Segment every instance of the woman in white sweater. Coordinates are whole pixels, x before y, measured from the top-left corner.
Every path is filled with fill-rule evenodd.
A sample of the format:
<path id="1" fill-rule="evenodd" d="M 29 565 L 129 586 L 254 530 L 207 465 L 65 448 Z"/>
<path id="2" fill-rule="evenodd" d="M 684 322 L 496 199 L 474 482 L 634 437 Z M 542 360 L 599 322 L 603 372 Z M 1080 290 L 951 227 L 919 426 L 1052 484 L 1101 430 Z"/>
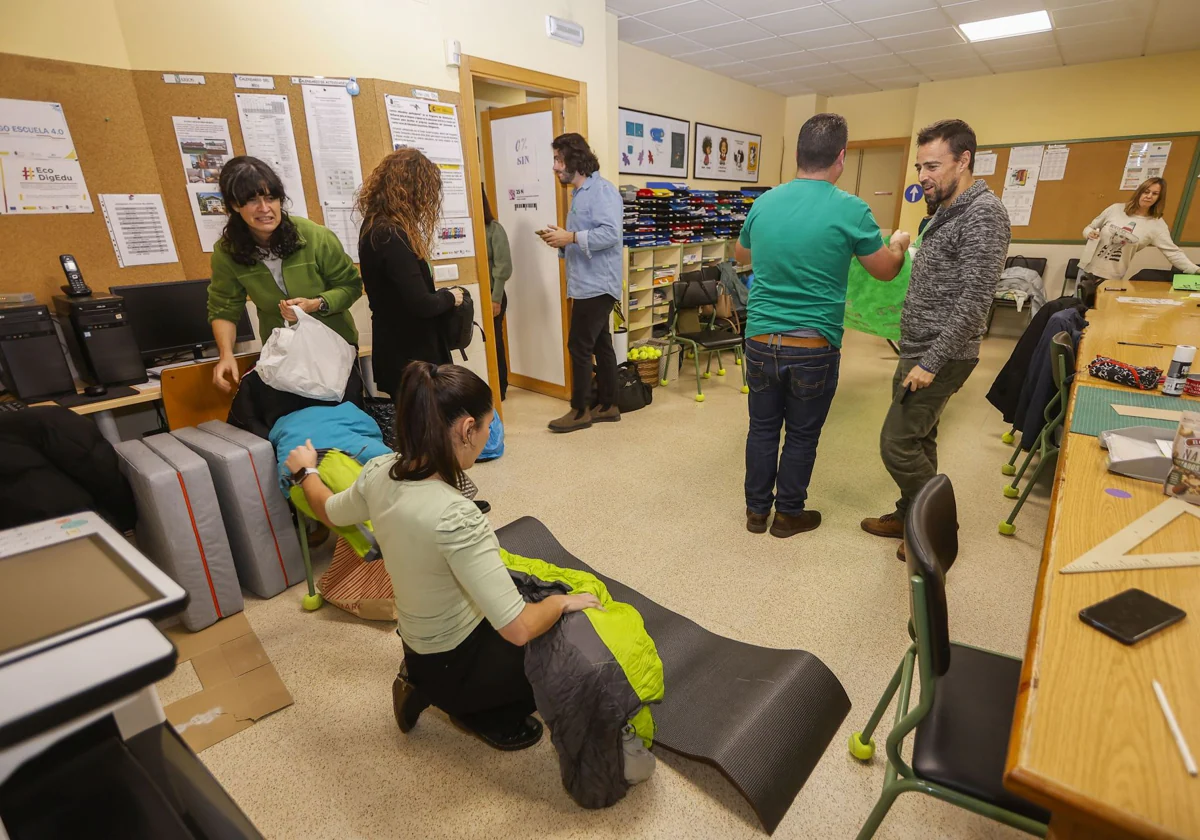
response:
<path id="1" fill-rule="evenodd" d="M 1105 279 L 1120 280 L 1124 278 L 1135 253 L 1148 246 L 1157 247 L 1180 273 L 1200 274 L 1200 267 L 1193 263 L 1172 240 L 1168 226 L 1162 218 L 1166 202 L 1166 183 L 1162 178 L 1154 177 L 1146 180 L 1139 186 L 1130 200 L 1124 204 L 1116 203 L 1107 208 L 1083 230 L 1084 235 L 1089 241 L 1085 247 L 1080 266 L 1081 280 L 1085 287 L 1097 285 Z"/>

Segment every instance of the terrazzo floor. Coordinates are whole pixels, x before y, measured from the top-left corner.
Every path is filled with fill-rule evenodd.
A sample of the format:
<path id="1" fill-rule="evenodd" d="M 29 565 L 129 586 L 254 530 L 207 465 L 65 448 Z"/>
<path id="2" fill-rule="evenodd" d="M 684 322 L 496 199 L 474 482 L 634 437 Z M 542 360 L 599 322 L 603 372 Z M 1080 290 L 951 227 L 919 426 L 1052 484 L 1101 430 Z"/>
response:
<path id="1" fill-rule="evenodd" d="M 656 390 L 652 407 L 565 437 L 549 434 L 544 424 L 564 410 L 561 402 L 513 388 L 506 403 L 506 455 L 471 471 L 497 527 L 526 514 L 541 518 L 570 552 L 713 631 L 754 644 L 807 649 L 836 673 L 854 703 L 848 718 L 774 835 L 778 838 L 853 838 L 875 801 L 882 783 L 882 751 L 869 766 L 851 759 L 844 747 L 850 732 L 861 728 L 906 648 L 908 604 L 904 567 L 894 558 L 897 543 L 861 532 L 858 520 L 890 510 L 896 491 L 877 455 L 878 430 L 887 408 L 894 357 L 884 341 L 851 332 L 846 337 L 839 389 L 821 440 L 809 502 L 825 516 L 819 530 L 784 540 L 745 531 L 742 489 L 746 411 L 738 367 L 708 381 L 708 400 L 694 403 L 688 378 Z M 453 728 L 442 714 L 430 710 L 408 737 L 398 732 L 392 714 L 389 688 L 401 656 L 399 640 L 386 623 L 361 621 L 329 605 L 312 614 L 300 609 L 301 585 L 267 602 L 247 595 L 246 614 L 296 702 L 204 752 L 201 758 L 264 834 L 272 838 L 764 838 L 750 807 L 715 770 L 660 751 L 657 774 L 611 809 L 589 812 L 576 807 L 560 785 L 556 757 L 548 738 L 530 751 L 501 755 Z M 983 397 L 1014 343 L 999 338 L 985 341 L 980 366 L 943 415 L 939 438 L 941 468 L 955 483 L 960 515 L 960 556 L 947 582 L 952 638 L 1011 654 L 1022 655 L 1048 507 L 1048 488 L 1039 487 L 1021 514 L 1015 537 L 998 536 L 996 525 L 1010 509 L 999 468 L 1011 451 L 999 440 L 1005 425 Z M 1022 834 L 925 797 L 900 797 L 877 835 L 881 838 L 1016 838 Z M 159 687 L 164 705 L 199 688 L 187 663 Z M 318 574 L 327 562 L 332 540 L 318 552 Z M 889 711 L 876 739 L 881 744 L 893 714 Z"/>

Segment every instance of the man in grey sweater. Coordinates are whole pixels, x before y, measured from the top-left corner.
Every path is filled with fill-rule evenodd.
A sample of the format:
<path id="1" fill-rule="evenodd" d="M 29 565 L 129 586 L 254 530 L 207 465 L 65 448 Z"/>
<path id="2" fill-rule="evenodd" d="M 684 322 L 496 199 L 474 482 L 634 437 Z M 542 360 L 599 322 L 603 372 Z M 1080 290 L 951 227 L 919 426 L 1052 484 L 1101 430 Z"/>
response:
<path id="1" fill-rule="evenodd" d="M 926 228 L 912 267 L 910 284 L 901 319 L 900 358 L 893 380 L 893 400 L 881 430 L 881 457 L 901 492 L 894 512 L 862 520 L 862 528 L 870 533 L 891 538 L 903 538 L 905 515 L 915 495 L 937 472 L 936 437 L 940 416 L 950 397 L 960 389 L 976 366 L 989 308 L 1005 262 L 1011 235 L 1009 217 L 1002 203 L 984 181 L 973 178 L 977 138 L 970 126 L 960 120 L 942 120 L 924 128 L 918 135 L 916 169 L 927 200 L 939 207 Z M 896 556 L 905 559 L 902 541 Z"/>

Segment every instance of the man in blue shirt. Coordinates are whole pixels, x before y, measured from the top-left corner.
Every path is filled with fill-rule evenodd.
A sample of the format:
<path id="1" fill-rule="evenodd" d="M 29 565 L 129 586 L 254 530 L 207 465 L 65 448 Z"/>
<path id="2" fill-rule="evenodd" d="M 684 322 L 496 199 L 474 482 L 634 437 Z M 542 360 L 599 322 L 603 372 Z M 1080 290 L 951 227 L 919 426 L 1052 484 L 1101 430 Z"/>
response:
<path id="1" fill-rule="evenodd" d="M 573 301 L 567 346 L 572 360 L 572 386 L 571 411 L 548 424 L 552 432 L 568 432 L 590 427 L 593 422 L 619 421 L 616 360 L 610 333 L 611 316 L 622 291 L 622 236 L 623 204 L 618 188 L 598 174 L 599 161 L 581 134 L 567 133 L 553 139 L 554 171 L 561 183 L 575 187 L 565 229 L 550 224 L 539 234 L 545 243 L 556 248 L 565 261 L 568 297 Z M 594 354 L 599 403 L 595 412 L 590 408 L 590 388 Z"/>

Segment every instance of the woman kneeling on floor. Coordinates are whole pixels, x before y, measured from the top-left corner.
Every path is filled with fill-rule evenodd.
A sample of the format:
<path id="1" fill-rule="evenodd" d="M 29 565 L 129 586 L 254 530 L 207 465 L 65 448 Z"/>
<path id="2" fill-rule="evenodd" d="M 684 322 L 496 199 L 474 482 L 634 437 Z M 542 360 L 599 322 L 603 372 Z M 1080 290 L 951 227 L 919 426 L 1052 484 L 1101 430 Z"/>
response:
<path id="1" fill-rule="evenodd" d="M 486 443 L 493 409 L 491 391 L 485 382 L 467 368 L 416 361 L 409 364 L 402 375 L 397 402 L 397 448 L 403 455 L 384 455 L 367 463 L 354 485 L 335 496 L 316 475 L 317 454 L 310 444 L 292 450 L 285 464 L 294 473 L 306 471 L 301 486 L 314 512 L 329 526 L 347 526 L 370 519 L 393 585 L 398 611 L 398 631 L 403 641 L 405 665 L 394 686 L 395 711 L 401 730 L 408 733 L 428 704 L 444 710 L 455 723 L 498 750 L 517 750 L 535 745 L 541 737 L 542 724 L 531 716 L 537 705 L 524 669 L 524 645 L 550 630 L 563 614 L 601 606 L 593 594 L 553 595 L 537 603 L 524 602 L 501 558 L 498 541 L 485 515 L 457 489 L 463 472 L 472 466 Z"/>

